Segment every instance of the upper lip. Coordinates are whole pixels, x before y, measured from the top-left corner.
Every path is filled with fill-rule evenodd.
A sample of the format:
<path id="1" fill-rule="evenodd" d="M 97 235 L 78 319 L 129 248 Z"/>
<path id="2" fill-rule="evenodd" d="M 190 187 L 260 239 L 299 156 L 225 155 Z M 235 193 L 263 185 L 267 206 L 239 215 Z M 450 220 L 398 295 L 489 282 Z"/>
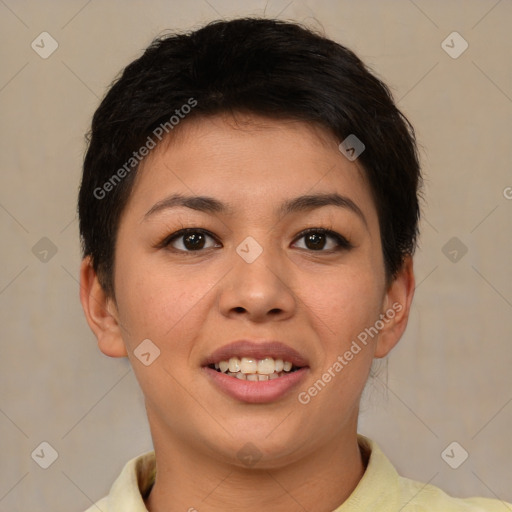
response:
<path id="1" fill-rule="evenodd" d="M 291 362 L 295 367 L 303 367 L 308 366 L 308 362 L 298 351 L 279 341 L 273 340 L 256 341 L 245 339 L 229 343 L 217 349 L 206 358 L 202 365 L 205 366 L 228 360 L 232 357 L 250 357 L 261 360 L 267 357 L 271 357 L 275 359 L 280 359 Z"/>

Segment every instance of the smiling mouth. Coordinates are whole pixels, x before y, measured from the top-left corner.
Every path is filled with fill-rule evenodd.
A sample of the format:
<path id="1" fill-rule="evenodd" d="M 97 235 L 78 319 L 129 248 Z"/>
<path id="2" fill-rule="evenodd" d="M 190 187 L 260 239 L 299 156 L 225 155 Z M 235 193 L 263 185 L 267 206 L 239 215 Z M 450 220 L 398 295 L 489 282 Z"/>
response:
<path id="1" fill-rule="evenodd" d="M 224 360 L 208 365 L 208 367 L 216 371 L 237 379 L 251 381 L 266 381 L 280 378 L 296 371 L 301 368 L 293 365 L 292 362 L 281 359 L 276 359 L 269 357 L 258 359 L 251 357 L 232 357 L 228 360 Z"/>

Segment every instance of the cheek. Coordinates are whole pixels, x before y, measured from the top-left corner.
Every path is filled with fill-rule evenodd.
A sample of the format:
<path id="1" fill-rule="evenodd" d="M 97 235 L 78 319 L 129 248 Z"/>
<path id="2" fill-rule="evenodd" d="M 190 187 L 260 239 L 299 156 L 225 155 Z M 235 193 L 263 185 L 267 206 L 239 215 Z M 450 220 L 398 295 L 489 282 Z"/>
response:
<path id="1" fill-rule="evenodd" d="M 367 380 L 373 357 L 376 338 L 367 337 L 364 343 L 358 337 L 379 318 L 381 299 L 377 276 L 368 271 L 360 273 L 339 273 L 321 281 L 316 280 L 303 289 L 307 292 L 306 306 L 313 314 L 308 315 L 316 322 L 314 326 L 319 345 L 317 350 L 318 366 L 312 367 L 313 375 L 308 385 L 299 391 L 298 401 L 312 416 L 323 417 L 327 409 L 333 422 L 323 422 L 320 426 L 316 426 L 319 435 L 332 435 L 332 428 L 342 428 L 346 419 L 352 417 Z"/>
<path id="2" fill-rule="evenodd" d="M 359 271 L 355 270 L 342 269 L 322 277 L 317 276 L 304 280 L 302 287 L 302 299 L 308 309 L 314 313 L 313 317 L 318 319 L 317 323 L 328 340 L 336 340 L 337 348 L 341 348 L 355 337 L 363 330 L 373 324 L 378 317 L 381 305 L 381 286 L 379 276 L 368 268 Z"/>
<path id="3" fill-rule="evenodd" d="M 126 327 L 125 340 L 133 348 L 143 339 L 148 338 L 154 340 L 158 344 L 171 343 L 175 346 L 183 336 L 182 330 L 190 321 L 198 304 L 205 295 L 208 289 L 208 279 L 196 277 L 185 270 L 178 272 L 174 269 L 163 266 L 156 267 L 141 259 L 134 258 L 130 261 L 120 262 L 118 269 L 123 278 L 119 280 L 116 290 L 118 301 L 120 320 Z"/>

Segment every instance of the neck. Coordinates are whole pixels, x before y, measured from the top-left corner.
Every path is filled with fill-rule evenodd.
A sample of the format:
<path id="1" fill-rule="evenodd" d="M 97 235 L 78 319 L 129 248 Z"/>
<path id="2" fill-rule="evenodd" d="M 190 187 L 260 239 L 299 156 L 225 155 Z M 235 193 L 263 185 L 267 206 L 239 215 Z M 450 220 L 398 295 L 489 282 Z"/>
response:
<path id="1" fill-rule="evenodd" d="M 292 510 L 307 510 L 313 512 L 330 512 L 342 504 L 351 494 L 364 474 L 366 461 L 362 457 L 357 441 L 356 424 L 350 432 L 345 432 L 327 443 L 322 443 L 321 448 L 284 465 L 258 468 L 258 464 L 251 468 L 245 468 L 205 455 L 201 446 L 193 447 L 176 440 L 160 442 L 163 438 L 153 431 L 157 464 L 156 481 L 145 503 L 149 512 L 199 511 L 204 512 L 230 512 L 234 511 L 255 512 L 267 508 L 275 512 L 288 512 Z"/>

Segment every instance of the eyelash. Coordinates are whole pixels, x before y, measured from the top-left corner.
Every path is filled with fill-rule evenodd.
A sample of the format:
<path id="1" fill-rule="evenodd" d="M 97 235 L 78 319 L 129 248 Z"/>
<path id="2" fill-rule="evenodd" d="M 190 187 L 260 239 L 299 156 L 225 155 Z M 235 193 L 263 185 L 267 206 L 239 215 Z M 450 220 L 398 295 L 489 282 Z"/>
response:
<path id="1" fill-rule="evenodd" d="M 310 234 L 316 234 L 325 235 L 333 239 L 337 245 L 335 248 L 326 250 L 322 249 L 318 250 L 306 249 L 300 249 L 315 253 L 331 253 L 344 250 L 348 250 L 353 248 L 352 244 L 342 235 L 334 231 L 324 228 L 308 228 L 297 235 L 294 242 Z M 186 228 L 179 230 L 167 237 L 158 244 L 156 248 L 166 248 L 175 252 L 190 254 L 199 253 L 210 248 L 195 250 L 187 250 L 172 248 L 169 247 L 173 241 L 191 234 L 197 234 L 199 233 L 210 237 L 218 243 L 219 243 L 215 236 L 208 231 L 200 228 Z"/>

